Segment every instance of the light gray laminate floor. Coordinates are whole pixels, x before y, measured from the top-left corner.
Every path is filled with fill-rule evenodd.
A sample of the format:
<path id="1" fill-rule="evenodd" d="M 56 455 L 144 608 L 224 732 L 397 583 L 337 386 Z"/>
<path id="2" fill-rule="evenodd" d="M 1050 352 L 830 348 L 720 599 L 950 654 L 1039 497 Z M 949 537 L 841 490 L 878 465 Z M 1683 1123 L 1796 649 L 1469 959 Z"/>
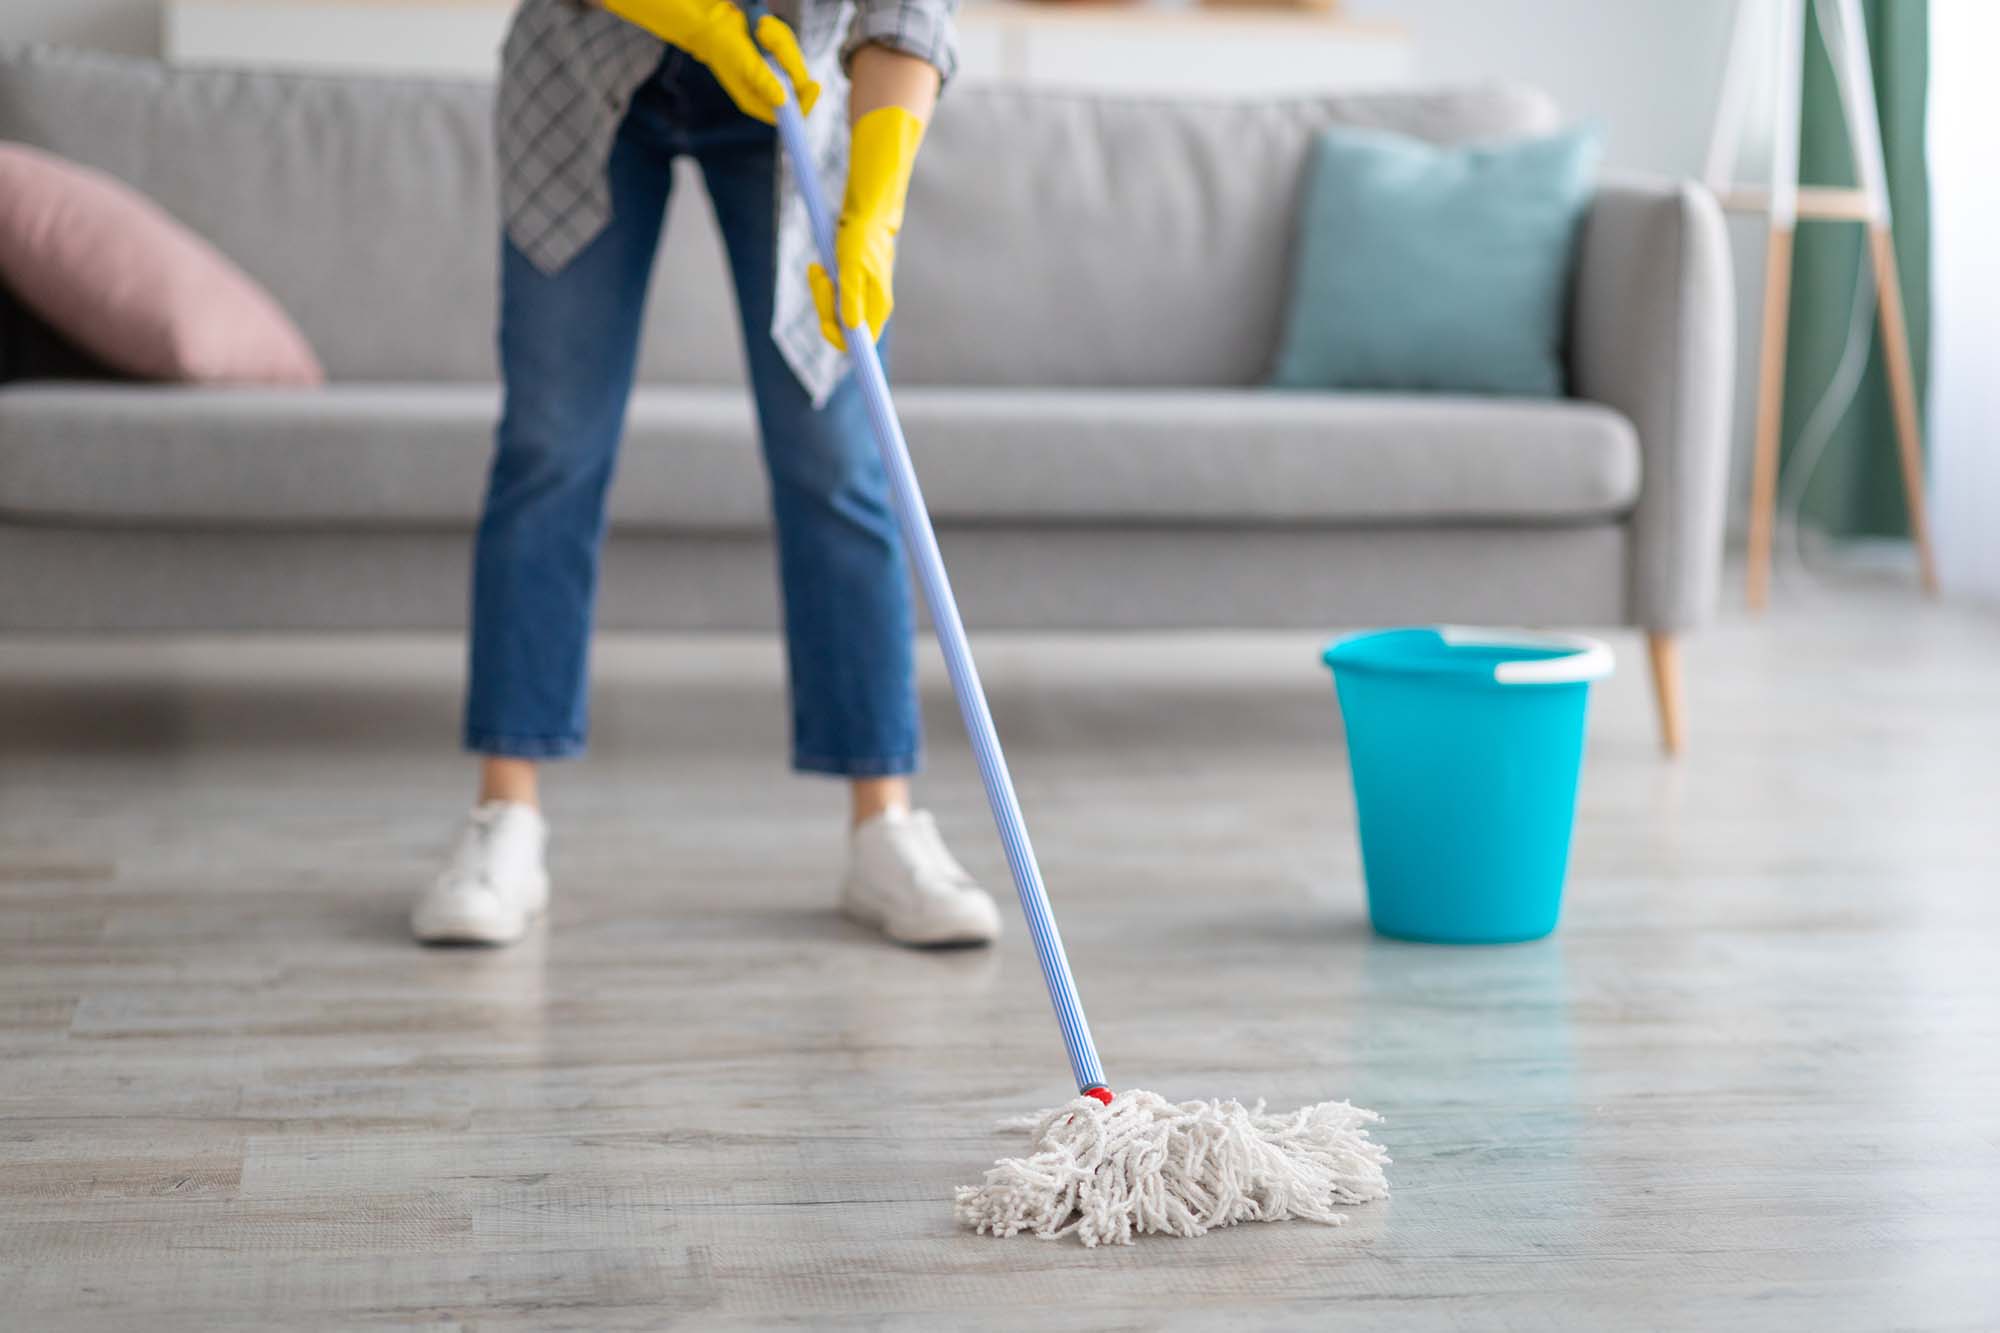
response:
<path id="1" fill-rule="evenodd" d="M 838 790 L 783 774 L 779 655 L 767 640 L 614 642 L 602 652 L 596 755 L 553 782 L 559 896 L 548 934 L 511 953 L 418 952 L 402 936 L 405 899 L 438 861 L 467 776 L 452 749 L 458 650 L 444 641 L 0 643 L 0 1325 L 10 1329 L 334 1326 L 1096 1328 L 1996 1328 L 2000 1306 L 2000 619 L 1919 606 L 1898 587 L 1798 592 L 1761 625 L 1737 617 L 1688 644 L 1694 750 L 1678 765 L 1658 758 L 1636 639 L 1595 712 L 1567 917 L 1557 938 L 1527 946 L 1452 951 L 1378 941 L 1365 928 L 1352 819 L 1330 694 L 1307 636 L 986 641 L 981 648 L 1112 1080 L 1181 1096 L 1347 1097 L 1385 1113 L 1395 1195 L 1338 1229 L 1273 1225 L 1113 1252 L 955 1233 L 947 1196 L 1010 1145 L 989 1124 L 1065 1096 L 1064 1062 L 1021 929 L 993 953 L 898 953 L 832 915 Z M 927 794 L 974 870 L 1006 883 L 941 680 L 927 680 L 935 763 Z"/>

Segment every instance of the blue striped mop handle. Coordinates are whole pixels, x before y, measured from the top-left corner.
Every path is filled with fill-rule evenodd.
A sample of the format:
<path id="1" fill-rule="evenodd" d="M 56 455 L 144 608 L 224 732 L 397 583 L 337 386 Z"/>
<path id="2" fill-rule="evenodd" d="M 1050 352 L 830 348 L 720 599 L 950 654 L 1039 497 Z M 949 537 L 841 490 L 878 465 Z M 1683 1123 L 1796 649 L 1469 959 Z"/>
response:
<path id="1" fill-rule="evenodd" d="M 846 330 L 848 348 L 886 470 L 894 504 L 942 652 L 1068 1054 L 1079 1091 L 1109 1102 L 1110 1096 L 1030 841 L 1012 782 L 875 345 L 865 326 Z M 806 207 L 817 249 L 826 272 L 837 281 L 833 225 L 795 95 L 777 109 L 777 127 Z M 765 10 L 761 5 L 748 9 L 752 29 Z M 785 72 L 767 56 L 767 62 L 783 83 Z"/>

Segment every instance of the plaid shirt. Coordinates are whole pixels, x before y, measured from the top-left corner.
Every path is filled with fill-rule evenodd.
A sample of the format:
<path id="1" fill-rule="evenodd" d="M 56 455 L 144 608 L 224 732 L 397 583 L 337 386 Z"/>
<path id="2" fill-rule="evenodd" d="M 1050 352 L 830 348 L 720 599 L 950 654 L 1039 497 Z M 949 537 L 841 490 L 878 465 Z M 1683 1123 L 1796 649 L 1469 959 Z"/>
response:
<path id="1" fill-rule="evenodd" d="M 506 38 L 495 113 L 501 217 L 509 238 L 544 273 L 558 271 L 605 228 L 613 213 L 605 170 L 616 133 L 633 95 L 656 68 L 665 46 L 657 38 L 613 15 L 566 0 L 523 0 Z M 846 106 L 845 60 L 863 44 L 878 43 L 927 60 L 948 80 L 957 64 L 952 16 L 958 0 L 775 0 L 769 7 L 794 28 L 813 76 L 822 85 L 822 106 Z M 803 201 L 786 166 L 777 185 L 779 281 L 770 333 L 817 406 L 825 401 L 845 370 L 845 358 L 822 337 L 804 271 L 815 255 Z M 807 121 L 822 179 L 836 191 L 845 180 L 848 140 L 842 116 L 819 114 Z"/>

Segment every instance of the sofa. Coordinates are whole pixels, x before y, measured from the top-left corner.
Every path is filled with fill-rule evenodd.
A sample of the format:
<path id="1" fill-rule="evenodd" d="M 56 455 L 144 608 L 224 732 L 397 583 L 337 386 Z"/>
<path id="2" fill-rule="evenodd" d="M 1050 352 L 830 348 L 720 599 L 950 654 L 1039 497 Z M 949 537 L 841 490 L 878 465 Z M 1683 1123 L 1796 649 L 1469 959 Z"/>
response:
<path id="1" fill-rule="evenodd" d="M 1362 123 L 1446 142 L 1528 135 L 1558 124 L 1547 97 L 1511 87 L 1224 102 L 1171 102 L 966 86 L 945 95 L 909 202 L 891 364 L 907 429 L 970 625 L 986 628 L 1314 627 L 1436 621 L 1640 628 L 1649 636 L 1669 749 L 1679 741 L 1677 638 L 1711 613 L 1721 548 L 1733 321 L 1728 252 L 1718 207 L 1688 182 L 1607 180 L 1579 232 L 1563 399 L 1280 392 L 1265 388 L 1283 320 L 1302 167 L 1317 128 Z M 330 383 L 313 391 L 56 382 L 0 386 L 0 631 L 415 630 L 463 624 L 469 551 L 498 403 L 493 350 L 497 226 L 486 84 L 192 69 L 30 46 L 0 46 L 0 134 L 106 170 L 144 191 L 270 287 L 318 349 Z M 650 298 L 641 377 L 612 504 L 600 622 L 619 629 L 744 629 L 776 623 L 767 506 L 720 249 L 697 177 L 678 181 Z"/>

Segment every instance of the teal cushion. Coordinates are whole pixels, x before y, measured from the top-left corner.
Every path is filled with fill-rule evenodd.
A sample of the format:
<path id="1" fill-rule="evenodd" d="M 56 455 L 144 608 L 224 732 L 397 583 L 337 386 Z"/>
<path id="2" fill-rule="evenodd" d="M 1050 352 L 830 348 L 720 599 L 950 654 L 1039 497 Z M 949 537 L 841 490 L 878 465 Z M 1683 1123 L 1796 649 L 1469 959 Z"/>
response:
<path id="1" fill-rule="evenodd" d="M 1601 135 L 1593 128 L 1505 144 L 1447 148 L 1379 131 L 1337 128 L 1324 131 L 1316 144 L 1303 201 L 1287 327 L 1273 382 L 1278 388 L 1422 390 L 1537 396 L 1558 396 L 1564 391 L 1563 342 L 1574 235 L 1592 191 Z"/>

